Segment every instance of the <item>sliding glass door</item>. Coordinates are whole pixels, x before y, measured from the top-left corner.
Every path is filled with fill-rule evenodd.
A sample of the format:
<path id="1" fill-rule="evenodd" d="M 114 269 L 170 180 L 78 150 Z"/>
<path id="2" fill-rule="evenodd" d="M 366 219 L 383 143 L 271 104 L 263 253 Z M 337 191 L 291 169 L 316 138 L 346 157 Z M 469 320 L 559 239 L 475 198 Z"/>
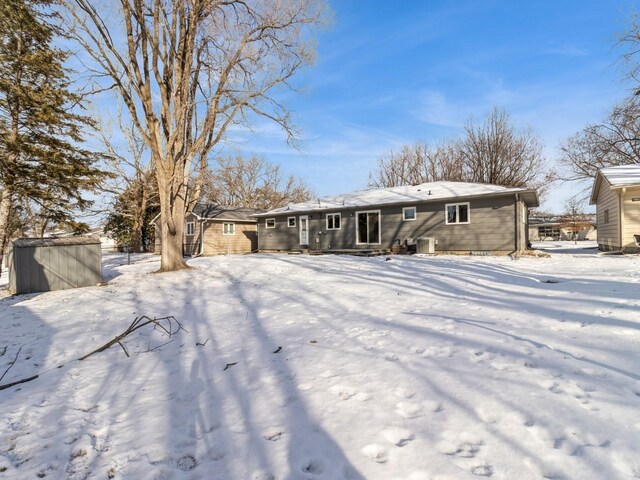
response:
<path id="1" fill-rule="evenodd" d="M 356 234 L 357 244 L 381 244 L 380 237 L 380 211 L 373 211 L 357 212 L 357 222 L 356 226 L 357 230 Z"/>

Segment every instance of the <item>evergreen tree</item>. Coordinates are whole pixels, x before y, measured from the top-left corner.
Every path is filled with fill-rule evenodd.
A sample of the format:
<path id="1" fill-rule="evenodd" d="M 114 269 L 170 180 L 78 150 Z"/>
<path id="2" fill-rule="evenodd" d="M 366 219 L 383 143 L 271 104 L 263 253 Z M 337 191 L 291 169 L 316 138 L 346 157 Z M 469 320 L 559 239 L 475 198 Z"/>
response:
<path id="1" fill-rule="evenodd" d="M 70 90 L 69 71 L 63 66 L 70 53 L 53 46 L 54 38 L 62 33 L 53 24 L 49 8 L 51 0 L 1 0 L 0 5 L 0 265 L 8 237 L 9 219 L 13 204 L 32 201 L 48 212 L 51 218 L 61 219 L 68 218 L 73 209 L 84 209 L 91 203 L 81 196 L 83 191 L 94 190 L 106 174 L 97 168 L 98 155 L 80 147 L 85 129 L 93 127 L 92 120 L 78 112 L 81 106 L 81 97 Z"/>

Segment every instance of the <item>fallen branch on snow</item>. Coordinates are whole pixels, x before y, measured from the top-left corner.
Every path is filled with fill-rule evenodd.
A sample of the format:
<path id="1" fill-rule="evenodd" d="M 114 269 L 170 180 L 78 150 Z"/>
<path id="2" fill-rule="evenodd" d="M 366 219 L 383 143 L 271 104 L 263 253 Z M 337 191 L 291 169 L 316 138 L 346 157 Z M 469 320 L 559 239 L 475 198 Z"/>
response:
<path id="1" fill-rule="evenodd" d="M 135 331 L 150 324 L 154 324 L 154 330 L 158 329 L 164 332 L 170 337 L 176 334 L 181 330 L 188 332 L 175 317 L 170 316 L 159 318 L 152 318 L 145 316 L 135 318 L 128 328 L 105 344 L 89 353 L 77 359 L 81 361 L 95 354 L 106 350 L 117 343 L 129 358 L 130 356 L 126 348 L 122 342 L 122 340 Z M 37 379 L 40 375 L 35 375 L 30 377 L 24 378 L 8 384 L 0 385 L 0 391 L 11 387 Z M 0 378 L 0 382 L 16 362 L 21 350 L 24 344 L 18 350 L 14 359 Z M 170 341 L 155 348 L 158 348 L 174 341 Z M 60 368 L 64 365 L 60 365 L 56 368 Z"/>

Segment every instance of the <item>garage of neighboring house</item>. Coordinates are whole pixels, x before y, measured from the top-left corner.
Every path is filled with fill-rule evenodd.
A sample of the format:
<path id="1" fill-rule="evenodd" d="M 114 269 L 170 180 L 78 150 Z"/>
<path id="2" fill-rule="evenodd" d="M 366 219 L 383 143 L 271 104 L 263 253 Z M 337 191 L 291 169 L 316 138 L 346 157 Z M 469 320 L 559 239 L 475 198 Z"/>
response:
<path id="1" fill-rule="evenodd" d="M 205 203 L 197 203 L 193 209 L 185 217 L 183 245 L 183 254 L 188 256 L 234 254 L 250 253 L 257 250 L 257 220 L 251 215 L 262 212 L 254 209 L 229 207 Z M 153 219 L 156 229 L 155 253 L 161 253 L 160 215 Z"/>

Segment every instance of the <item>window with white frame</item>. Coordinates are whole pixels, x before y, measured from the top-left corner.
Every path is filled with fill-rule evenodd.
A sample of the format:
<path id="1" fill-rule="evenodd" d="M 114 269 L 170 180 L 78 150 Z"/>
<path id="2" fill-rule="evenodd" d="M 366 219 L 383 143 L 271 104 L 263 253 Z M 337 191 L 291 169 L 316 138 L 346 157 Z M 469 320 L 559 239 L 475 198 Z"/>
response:
<path id="1" fill-rule="evenodd" d="M 275 228 L 275 218 L 267 218 L 265 221 L 265 228 L 271 229 L 269 228 Z"/>
<path id="2" fill-rule="evenodd" d="M 326 217 L 326 229 L 329 230 L 337 230 L 341 229 L 341 215 L 340 213 L 336 213 L 334 214 L 327 214 Z"/>
<path id="3" fill-rule="evenodd" d="M 403 221 L 412 221 L 416 220 L 416 214 L 417 214 L 415 205 L 412 207 L 404 207 L 402 211 L 403 213 Z"/>
<path id="4" fill-rule="evenodd" d="M 288 227 L 296 227 L 296 217 L 288 217 Z"/>
<path id="5" fill-rule="evenodd" d="M 235 224 L 233 223 L 223 223 L 223 235 L 235 235 Z"/>
<path id="6" fill-rule="evenodd" d="M 191 236 L 193 236 L 195 232 L 195 223 L 193 222 L 187 222 L 186 225 L 186 235 Z"/>
<path id="7" fill-rule="evenodd" d="M 470 224 L 470 212 L 469 203 L 447 204 L 445 206 L 445 225 Z"/>

